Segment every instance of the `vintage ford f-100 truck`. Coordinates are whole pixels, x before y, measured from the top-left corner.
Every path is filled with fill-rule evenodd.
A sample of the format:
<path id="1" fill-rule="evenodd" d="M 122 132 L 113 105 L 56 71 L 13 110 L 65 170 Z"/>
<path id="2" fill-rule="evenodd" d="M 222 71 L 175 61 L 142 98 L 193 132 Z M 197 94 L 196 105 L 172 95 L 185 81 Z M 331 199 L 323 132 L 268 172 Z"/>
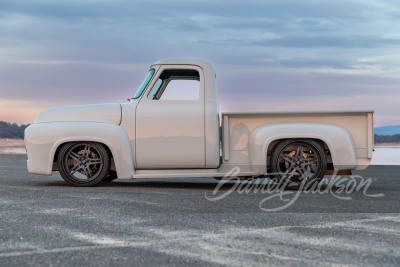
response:
<path id="1" fill-rule="evenodd" d="M 249 178 L 271 176 L 294 187 L 319 181 L 327 172 L 366 168 L 371 161 L 373 149 L 373 111 L 305 112 L 233 112 L 219 113 L 215 83 L 216 74 L 208 62 L 201 60 L 162 60 L 152 65 L 146 77 L 134 96 L 129 102 L 120 104 L 102 104 L 56 107 L 42 111 L 34 123 L 25 130 L 25 139 L 28 158 L 27 164 L 29 172 L 34 174 L 49 175 L 58 170 L 67 183 L 77 186 L 92 186 L 101 182 L 115 179 L 197 177 L 213 177 L 221 179 L 236 166 L 236 177 Z"/>

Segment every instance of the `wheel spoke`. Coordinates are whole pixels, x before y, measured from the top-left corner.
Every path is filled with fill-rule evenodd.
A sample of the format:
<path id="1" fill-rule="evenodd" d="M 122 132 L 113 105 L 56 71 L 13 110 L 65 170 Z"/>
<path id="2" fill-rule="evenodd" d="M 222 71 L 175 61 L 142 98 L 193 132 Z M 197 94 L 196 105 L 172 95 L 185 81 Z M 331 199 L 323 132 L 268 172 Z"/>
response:
<path id="1" fill-rule="evenodd" d="M 295 159 L 291 156 L 287 154 L 280 154 L 280 158 L 281 158 L 285 161 L 291 164 L 294 164 L 293 159 Z"/>
<path id="2" fill-rule="evenodd" d="M 79 161 L 80 156 L 76 153 L 72 151 L 69 153 L 69 156 L 73 159 L 77 161 Z"/>
<path id="3" fill-rule="evenodd" d="M 303 158 L 302 163 L 301 165 L 303 166 L 307 166 L 309 165 L 318 163 L 318 159 L 314 158 L 306 158 L 308 159 L 304 159 Z"/>
<path id="4" fill-rule="evenodd" d="M 88 166 L 84 166 L 83 164 L 83 168 L 82 168 L 84 172 L 88 179 L 90 179 L 92 177 L 91 174 L 90 170 L 89 170 Z"/>
<path id="5" fill-rule="evenodd" d="M 306 178 L 308 177 L 308 173 L 306 169 L 305 170 L 304 166 L 300 166 L 298 169 L 299 172 L 302 179 Z"/>
<path id="6" fill-rule="evenodd" d="M 100 158 L 89 158 L 88 161 L 88 165 L 93 165 L 100 164 L 102 159 Z"/>
<path id="7" fill-rule="evenodd" d="M 297 147 L 296 154 L 295 153 L 296 157 L 302 157 L 304 149 L 303 146 L 302 147 L 301 145 Z"/>
<path id="8" fill-rule="evenodd" d="M 285 178 L 288 176 L 289 172 L 291 176 L 295 170 L 295 165 L 291 165 L 285 172 L 283 175 L 284 178 L 285 176 Z"/>
<path id="9" fill-rule="evenodd" d="M 71 170 L 70 168 L 70 172 L 72 175 L 77 171 L 82 168 L 82 166 L 80 162 L 79 161 L 76 165 L 75 164 Z"/>
<path id="10" fill-rule="evenodd" d="M 87 158 L 89 156 L 90 152 L 90 145 L 88 144 L 86 144 L 84 150 L 84 154 Z"/>

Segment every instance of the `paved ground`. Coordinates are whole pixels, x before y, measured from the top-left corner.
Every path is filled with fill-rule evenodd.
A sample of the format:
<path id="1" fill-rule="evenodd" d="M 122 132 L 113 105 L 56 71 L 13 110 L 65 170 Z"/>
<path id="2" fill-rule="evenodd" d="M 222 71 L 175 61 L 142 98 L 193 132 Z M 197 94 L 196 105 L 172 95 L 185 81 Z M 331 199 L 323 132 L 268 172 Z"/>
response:
<path id="1" fill-rule="evenodd" d="M 77 188 L 67 186 L 57 173 L 50 177 L 29 175 L 26 170 L 25 155 L 0 155 L 0 266 L 39 265 L 89 265 L 98 266 L 115 264 L 122 265 L 241 265 L 306 265 L 317 264 L 400 265 L 400 166 L 374 166 L 364 171 L 354 173 L 372 182 L 368 189 L 363 188 L 349 194 L 340 191 L 344 182 L 321 187 L 319 193 L 302 193 L 297 200 L 295 191 L 284 191 L 283 200 L 273 192 L 245 192 L 242 187 L 229 194 L 234 184 L 225 184 L 217 194 L 212 193 L 218 182 L 210 178 L 198 179 L 188 179 L 117 181 L 92 188 Z M 292 205 L 275 213 L 260 209 L 279 209 L 291 201 Z M 205 198 L 221 197 L 224 193 L 228 196 L 218 201 L 210 201 Z M 350 200 L 340 199 L 350 196 Z"/>

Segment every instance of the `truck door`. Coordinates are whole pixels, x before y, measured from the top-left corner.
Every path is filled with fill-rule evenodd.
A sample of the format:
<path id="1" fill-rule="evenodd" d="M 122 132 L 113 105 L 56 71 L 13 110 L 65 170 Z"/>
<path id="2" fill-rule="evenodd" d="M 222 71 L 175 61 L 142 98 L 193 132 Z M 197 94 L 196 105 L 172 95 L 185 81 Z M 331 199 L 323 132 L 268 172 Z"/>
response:
<path id="1" fill-rule="evenodd" d="M 161 67 L 157 72 L 155 77 L 138 104 L 136 112 L 136 169 L 190 168 L 205 168 L 205 158 L 204 83 L 203 73 L 201 68 L 193 66 L 181 66 L 167 65 Z"/>

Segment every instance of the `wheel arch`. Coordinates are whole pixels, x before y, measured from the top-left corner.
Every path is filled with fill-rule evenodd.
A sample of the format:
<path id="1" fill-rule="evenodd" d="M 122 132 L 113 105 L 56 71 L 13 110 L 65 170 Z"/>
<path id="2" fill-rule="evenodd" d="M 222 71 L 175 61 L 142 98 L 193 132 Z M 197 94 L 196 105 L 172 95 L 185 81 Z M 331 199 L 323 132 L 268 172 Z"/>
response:
<path id="1" fill-rule="evenodd" d="M 272 146 L 275 146 L 283 140 L 292 139 L 312 139 L 323 143 L 330 152 L 334 168 L 338 170 L 352 169 L 356 167 L 356 157 L 353 140 L 349 132 L 344 128 L 338 125 L 319 123 L 306 123 L 281 123 L 259 126 L 251 132 L 249 139 L 249 157 L 251 166 L 253 171 L 257 171 L 261 174 L 266 174 L 269 162 L 267 157 L 268 151 L 272 151 Z"/>

